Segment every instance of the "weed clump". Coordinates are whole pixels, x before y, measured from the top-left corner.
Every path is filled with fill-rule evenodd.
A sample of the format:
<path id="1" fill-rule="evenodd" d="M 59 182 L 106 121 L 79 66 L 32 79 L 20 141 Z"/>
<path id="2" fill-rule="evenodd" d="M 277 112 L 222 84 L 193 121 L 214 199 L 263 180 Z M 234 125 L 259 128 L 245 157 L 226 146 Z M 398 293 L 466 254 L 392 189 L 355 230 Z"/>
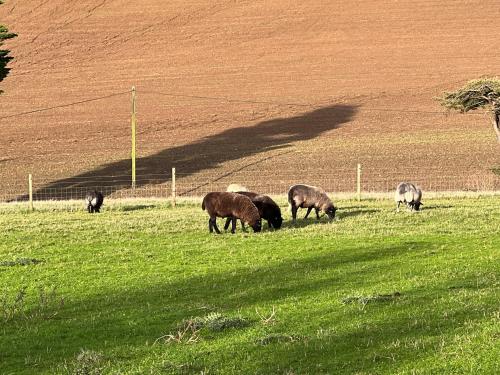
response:
<path id="1" fill-rule="evenodd" d="M 89 350 L 82 349 L 70 363 L 66 363 L 59 368 L 62 372 L 66 374 L 77 375 L 100 375 L 104 373 L 104 357 L 102 353 Z"/>
<path id="2" fill-rule="evenodd" d="M 344 304 L 348 304 L 357 302 L 358 303 L 362 305 L 365 305 L 369 303 L 378 302 L 386 302 L 394 300 L 400 297 L 402 293 L 398 292 L 395 292 L 391 294 L 376 295 L 372 296 L 363 296 L 347 297 L 342 299 L 341 302 Z"/>
<path id="3" fill-rule="evenodd" d="M 240 317 L 231 317 L 225 316 L 219 313 L 212 313 L 204 317 L 196 317 L 182 321 L 176 328 L 173 333 L 171 333 L 162 336 L 155 340 L 155 343 L 162 341 L 166 343 L 187 343 L 189 344 L 198 342 L 201 338 L 199 334 L 202 329 L 205 329 L 212 332 L 220 332 L 232 328 L 236 329 L 243 328 L 249 325 L 249 321 L 247 319 Z"/>
<path id="4" fill-rule="evenodd" d="M 44 261 L 32 258 L 19 258 L 13 261 L 2 261 L 0 262 L 0 266 L 8 267 L 19 266 L 35 265 L 43 262 Z"/>
<path id="5" fill-rule="evenodd" d="M 161 369 L 162 373 L 169 374 L 182 375 L 195 374 L 200 374 L 207 373 L 206 367 L 196 363 L 189 363 L 177 364 L 170 362 L 165 362 Z"/>
<path id="6" fill-rule="evenodd" d="M 234 328 L 236 329 L 243 328 L 249 325 L 249 321 L 247 319 L 240 317 L 231 317 L 223 315 L 219 313 L 211 313 L 204 317 L 197 317 L 183 321 L 178 328 L 183 328 L 189 325 L 195 326 L 193 327 L 199 330 L 205 328 L 213 332 L 219 332 L 227 329 Z"/>
<path id="7" fill-rule="evenodd" d="M 27 286 L 22 286 L 16 293 L 13 298 L 5 292 L 0 295 L 0 315 L 4 322 L 16 319 L 22 319 L 26 320 L 37 319 L 44 319 L 46 320 L 54 318 L 64 306 L 65 301 L 63 297 L 59 296 L 54 285 L 52 288 L 46 288 L 43 286 L 39 286 L 36 292 L 30 291 Z M 37 294 L 27 301 L 28 293 Z"/>
<path id="8" fill-rule="evenodd" d="M 304 339 L 304 337 L 296 335 L 291 335 L 276 333 L 278 334 L 270 334 L 264 337 L 257 340 L 256 343 L 260 345 L 267 345 L 275 343 L 291 343 L 299 341 Z"/>

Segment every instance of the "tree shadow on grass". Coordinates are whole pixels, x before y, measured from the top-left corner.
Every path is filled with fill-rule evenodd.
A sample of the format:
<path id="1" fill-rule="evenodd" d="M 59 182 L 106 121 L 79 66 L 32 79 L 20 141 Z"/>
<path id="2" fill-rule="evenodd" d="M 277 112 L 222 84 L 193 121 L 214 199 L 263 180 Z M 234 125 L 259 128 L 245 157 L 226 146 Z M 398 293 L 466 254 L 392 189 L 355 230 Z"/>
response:
<path id="1" fill-rule="evenodd" d="M 307 336 L 285 348 L 275 345 L 271 350 L 277 350 L 267 357 L 263 355 L 259 366 L 263 371 L 287 368 L 294 373 L 313 373 L 315 364 L 321 365 L 319 373 L 359 373 L 397 373 L 426 368 L 428 373 L 443 373 L 450 366 L 449 355 L 458 349 L 451 343 L 462 335 L 468 337 L 463 331 L 463 325 L 473 326 L 488 321 L 487 314 L 493 315 L 495 311 L 495 298 L 493 292 L 488 302 L 484 301 L 481 307 L 473 309 L 468 308 L 465 303 L 437 307 L 435 301 L 443 300 L 450 294 L 447 287 L 448 281 L 442 283 L 432 288 L 416 288 L 402 291 L 402 297 L 397 300 L 366 305 L 354 304 L 345 307 L 342 318 L 333 313 L 329 314 L 330 320 L 324 319 L 315 334 Z M 456 364 L 450 365 L 457 373 L 472 368 L 470 364 L 476 361 L 477 373 L 485 370 L 480 361 L 469 358 L 470 362 L 464 361 L 465 368 L 457 369 Z M 324 315 L 316 316 L 310 314 L 309 320 L 321 319 Z M 347 329 L 341 326 L 338 320 L 351 326 Z M 441 351 L 441 358 L 444 362 L 434 359 L 440 356 Z M 300 333 L 292 330 L 287 333 Z M 463 353 L 468 352 L 461 346 Z M 307 364 L 302 358 L 307 358 Z"/>
<path id="2" fill-rule="evenodd" d="M 427 206 L 423 205 L 421 210 L 424 211 L 431 210 L 435 210 L 446 209 L 455 208 L 455 206 L 447 205 L 435 205 Z"/>
<path id="3" fill-rule="evenodd" d="M 366 209 L 366 206 L 358 205 L 354 206 L 343 206 L 338 208 L 338 209 L 347 210 L 362 209 Z"/>
<path id="4" fill-rule="evenodd" d="M 290 220 L 283 221 L 282 228 L 287 228 L 291 229 L 296 228 L 303 228 L 312 225 L 316 225 L 335 224 L 338 220 L 342 220 L 350 217 L 354 217 L 364 215 L 381 212 L 381 209 L 372 209 L 368 208 L 353 210 L 347 210 L 343 208 L 339 208 L 336 213 L 335 219 L 331 220 L 324 214 L 320 214 L 320 219 L 318 220 L 313 211 L 306 220 L 303 216 L 297 215 L 297 219 L 295 223 Z M 301 210 L 299 212 L 305 212 L 305 210 Z"/>
<path id="5" fill-rule="evenodd" d="M 369 214 L 381 212 L 383 210 L 381 209 L 368 209 L 364 208 L 366 209 L 346 210 L 339 210 L 337 214 L 339 219 L 344 219 L 346 218 Z"/>
<path id="6" fill-rule="evenodd" d="M 335 223 L 335 220 L 331 220 L 326 217 L 320 217 L 319 221 L 316 217 L 312 217 L 311 216 L 306 219 L 302 218 L 304 217 L 299 218 L 299 216 L 295 222 L 294 222 L 290 219 L 283 222 L 282 227 L 283 229 L 287 228 L 288 229 L 296 229 L 303 228 L 307 227 L 311 225 L 324 225 L 332 223 Z"/>
<path id="7" fill-rule="evenodd" d="M 403 341 L 424 335 L 435 335 L 456 328 L 439 320 L 431 320 L 434 315 L 428 304 L 450 292 L 449 285 L 457 285 L 456 281 L 445 280 L 438 287 L 401 290 L 402 300 L 391 304 L 376 304 L 370 308 L 382 314 L 365 326 L 348 328 L 351 321 L 365 321 L 367 316 L 361 307 L 356 305 L 341 306 L 341 296 L 346 297 L 353 293 L 353 289 L 366 287 L 366 280 L 380 278 L 380 265 L 396 275 L 399 271 L 398 259 L 409 252 L 425 251 L 431 245 L 424 241 L 398 244 L 381 244 L 368 247 L 284 261 L 268 265 L 260 263 L 223 272 L 183 277 L 181 273 L 175 280 L 167 283 L 156 282 L 138 289 L 125 284 L 121 289 L 80 300 L 69 300 L 58 313 L 57 320 L 42 320 L 14 323 L 4 327 L 5 339 L 0 347 L 5 365 L 21 366 L 26 357 L 39 355 L 42 359 L 37 367 L 37 372 L 53 368 L 54 364 L 43 360 L 48 351 L 62 360 L 73 357 L 82 347 L 106 353 L 136 346 L 142 347 L 145 351 L 164 350 L 183 351 L 183 346 L 155 347 L 148 346 L 157 338 L 171 331 L 181 320 L 211 311 L 235 312 L 264 305 L 277 305 L 290 301 L 306 310 L 302 318 L 310 320 L 316 314 L 324 317 L 318 320 L 325 327 L 335 328 L 340 323 L 348 326 L 329 338 L 308 337 L 307 342 L 300 341 L 287 345 L 277 345 L 259 348 L 255 342 L 244 343 L 254 370 L 270 373 L 283 370 L 283 366 L 306 372 L 315 372 L 314 363 L 322 363 L 330 369 L 343 364 L 358 368 L 369 369 L 376 365 L 376 359 L 358 362 L 359 353 L 386 353 L 385 348 L 396 339 Z M 224 368 L 224 363 L 219 361 L 229 354 L 217 351 L 228 349 L 213 349 L 209 358 L 201 349 L 192 348 L 186 352 L 195 352 L 201 358 L 206 358 L 206 365 L 216 372 Z M 482 311 L 468 312 L 459 304 L 449 310 L 458 317 L 455 324 L 477 320 L 484 316 Z M 339 296 L 322 308 L 307 306 L 318 296 Z M 406 316 L 411 313 L 417 316 L 426 316 L 425 325 L 412 329 Z M 296 323 L 283 321 L 278 329 L 286 329 L 286 333 L 296 333 Z M 403 348 L 394 348 L 391 352 L 406 361 L 411 353 Z M 234 348 L 231 356 L 246 356 L 245 350 Z M 18 330 L 20 326 L 28 327 L 33 324 L 37 329 Z M 158 273 L 167 271 L 153 268 L 151 272 Z M 428 347 L 420 355 L 429 355 Z M 301 320 L 295 316 L 287 316 L 292 320 Z M 308 362 L 303 362 L 304 355 L 308 355 Z M 242 370 L 246 366 L 251 366 L 242 362 Z M 392 289 L 379 292 L 394 292 Z M 360 352 L 353 353 L 354 348 Z"/>
<path id="8" fill-rule="evenodd" d="M 293 152 L 289 149 L 296 142 L 315 138 L 328 131 L 335 129 L 351 120 L 357 111 L 356 106 L 348 105 L 333 105 L 328 107 L 317 109 L 291 118 L 280 118 L 262 122 L 252 126 L 245 126 L 228 129 L 219 133 L 188 144 L 176 147 L 168 148 L 155 154 L 137 159 L 137 188 L 151 183 L 158 184 L 170 181 L 170 176 L 165 172 L 168 168 L 176 166 L 178 172 L 184 177 L 203 171 L 211 170 L 228 161 L 241 159 L 272 150 L 283 150 L 283 154 Z M 72 190 L 72 199 L 83 199 L 87 190 L 96 188 L 103 191 L 108 195 L 116 191 L 124 189 L 129 183 L 131 174 L 131 159 L 124 159 L 116 162 L 109 163 L 90 171 L 68 178 L 55 181 L 42 187 L 34 192 L 34 199 L 68 199 L 68 190 Z M 178 196 L 187 193 L 194 194 L 206 184 L 190 187 L 188 191 L 178 190 Z M 255 163 L 251 162 L 235 171 L 225 173 L 222 177 L 227 177 Z M 28 197 L 24 195 L 15 199 L 24 201 Z M 146 175 L 146 180 L 140 177 Z M 155 176 L 153 180 L 148 176 Z"/>
<path id="9" fill-rule="evenodd" d="M 130 211 L 134 211 L 150 209 L 157 207 L 158 207 L 158 205 L 152 204 L 135 204 L 133 205 L 125 205 L 116 209 L 119 211 L 126 211 L 124 212 Z"/>

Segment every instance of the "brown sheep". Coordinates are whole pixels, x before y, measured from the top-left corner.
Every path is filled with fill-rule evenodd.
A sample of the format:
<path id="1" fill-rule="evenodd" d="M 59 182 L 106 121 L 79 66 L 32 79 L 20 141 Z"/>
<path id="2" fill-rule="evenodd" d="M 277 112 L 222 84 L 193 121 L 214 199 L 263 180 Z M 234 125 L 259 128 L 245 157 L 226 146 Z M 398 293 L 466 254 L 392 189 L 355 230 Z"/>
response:
<path id="1" fill-rule="evenodd" d="M 268 222 L 268 227 L 271 228 L 280 229 L 282 224 L 283 219 L 281 216 L 281 211 L 279 207 L 269 196 L 263 195 L 258 194 L 254 192 L 243 191 L 239 191 L 236 193 L 249 197 L 258 209 L 260 217 Z M 224 227 L 224 230 L 228 228 L 231 221 L 236 219 L 228 218 Z M 242 221 L 242 226 L 244 229 L 244 225 Z"/>
<path id="2" fill-rule="evenodd" d="M 229 192 L 210 192 L 204 198 L 202 204 L 202 209 L 207 211 L 210 217 L 209 222 L 209 230 L 211 234 L 215 230 L 217 234 L 221 233 L 216 224 L 216 219 L 217 217 L 238 219 L 249 224 L 253 228 L 254 232 L 261 232 L 261 219 L 257 208 L 247 196 Z M 231 233 L 235 234 L 236 224 L 236 220 L 233 220 Z"/>
<path id="3" fill-rule="evenodd" d="M 295 222 L 298 208 L 307 208 L 308 210 L 304 218 L 305 220 L 314 207 L 317 218 L 319 221 L 319 211 L 321 210 L 325 212 L 331 220 L 335 218 L 336 208 L 323 189 L 317 187 L 306 185 L 295 185 L 290 187 L 288 194 L 288 201 L 291 207 L 293 221 Z"/>

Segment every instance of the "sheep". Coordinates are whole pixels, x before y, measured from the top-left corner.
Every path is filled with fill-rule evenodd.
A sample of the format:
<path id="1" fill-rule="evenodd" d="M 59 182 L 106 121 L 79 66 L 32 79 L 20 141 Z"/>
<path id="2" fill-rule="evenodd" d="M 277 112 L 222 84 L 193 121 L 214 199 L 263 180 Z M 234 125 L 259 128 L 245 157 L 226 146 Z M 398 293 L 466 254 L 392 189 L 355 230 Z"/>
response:
<path id="1" fill-rule="evenodd" d="M 315 209 L 316 215 L 318 220 L 320 219 L 319 212 L 321 210 L 325 212 L 330 219 L 334 219 L 337 208 L 336 208 L 323 189 L 307 185 L 299 184 L 291 186 L 288 192 L 288 201 L 291 209 L 293 222 L 295 222 L 298 208 L 306 208 L 308 209 L 304 219 L 306 219 L 313 208 Z"/>
<path id="2" fill-rule="evenodd" d="M 238 184 L 231 184 L 227 187 L 226 192 L 247 192 L 249 191 L 245 186 Z"/>
<path id="3" fill-rule="evenodd" d="M 96 190 L 89 192 L 86 197 L 87 209 L 89 213 L 99 213 L 101 207 L 103 203 L 104 198 L 102 193 Z"/>
<path id="4" fill-rule="evenodd" d="M 419 211 L 420 207 L 423 203 L 421 202 L 422 196 L 422 192 L 420 188 L 415 186 L 414 184 L 405 182 L 401 182 L 397 187 L 395 194 L 395 200 L 397 204 L 396 212 L 399 212 L 399 208 L 401 203 L 405 203 L 407 207 L 412 210 Z"/>
<path id="5" fill-rule="evenodd" d="M 280 229 L 283 219 L 281 216 L 281 211 L 278 205 L 268 196 L 246 191 L 239 191 L 236 193 L 249 197 L 258 209 L 261 219 L 266 220 L 268 223 L 269 228 Z M 227 218 L 224 228 L 226 231 L 231 221 L 232 220 L 237 220 L 233 218 Z M 244 228 L 243 220 L 241 223 L 243 228 Z"/>
<path id="6" fill-rule="evenodd" d="M 221 233 L 216 224 L 216 217 L 228 218 L 234 218 L 239 219 L 247 223 L 253 228 L 254 232 L 261 232 L 261 219 L 257 208 L 247 196 L 230 192 L 210 192 L 204 198 L 202 204 L 202 209 L 207 211 L 210 217 L 209 222 L 209 230 L 211 234 L 215 228 L 217 235 Z M 231 233 L 235 234 L 236 224 L 236 220 L 233 220 Z"/>

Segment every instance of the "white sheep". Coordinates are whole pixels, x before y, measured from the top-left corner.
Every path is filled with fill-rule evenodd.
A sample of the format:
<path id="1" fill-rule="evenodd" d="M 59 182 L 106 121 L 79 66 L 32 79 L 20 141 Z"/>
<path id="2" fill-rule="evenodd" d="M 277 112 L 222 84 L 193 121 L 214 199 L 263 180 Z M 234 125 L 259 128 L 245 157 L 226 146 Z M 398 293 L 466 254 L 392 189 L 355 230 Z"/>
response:
<path id="1" fill-rule="evenodd" d="M 397 204 L 397 212 L 399 212 L 399 208 L 401 203 L 405 203 L 407 207 L 412 210 L 419 211 L 420 207 L 423 203 L 421 202 L 422 196 L 422 192 L 420 188 L 411 183 L 405 182 L 401 182 L 397 187 L 395 194 L 395 200 Z"/>
<path id="2" fill-rule="evenodd" d="M 249 191 L 245 186 L 238 184 L 231 184 L 227 187 L 226 192 L 247 192 Z"/>

